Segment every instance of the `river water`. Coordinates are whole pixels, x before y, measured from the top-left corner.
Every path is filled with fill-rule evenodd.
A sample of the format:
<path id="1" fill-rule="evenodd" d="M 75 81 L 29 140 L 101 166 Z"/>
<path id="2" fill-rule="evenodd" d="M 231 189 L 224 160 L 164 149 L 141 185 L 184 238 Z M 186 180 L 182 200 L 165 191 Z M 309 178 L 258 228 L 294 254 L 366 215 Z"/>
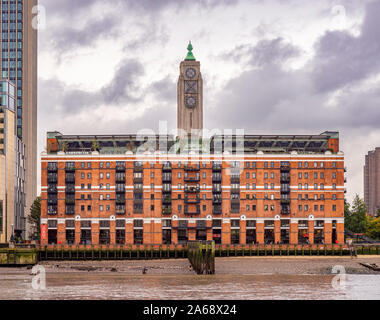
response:
<path id="1" fill-rule="evenodd" d="M 0 269 L 0 300 L 41 300 L 82 300 L 91 299 L 102 300 L 106 299 L 129 300 L 180 300 L 187 299 L 208 300 L 241 299 L 248 300 L 271 299 L 339 300 L 352 299 L 380 299 L 380 275 L 347 275 L 345 286 L 332 286 L 333 275 L 281 275 L 277 274 L 253 275 L 223 275 L 207 276 L 185 275 L 135 275 L 119 273 L 66 273 L 68 272 L 48 274 L 46 275 L 46 290 L 33 290 L 32 285 L 32 277 L 29 270 L 24 272 L 7 272 L 3 274 Z"/>

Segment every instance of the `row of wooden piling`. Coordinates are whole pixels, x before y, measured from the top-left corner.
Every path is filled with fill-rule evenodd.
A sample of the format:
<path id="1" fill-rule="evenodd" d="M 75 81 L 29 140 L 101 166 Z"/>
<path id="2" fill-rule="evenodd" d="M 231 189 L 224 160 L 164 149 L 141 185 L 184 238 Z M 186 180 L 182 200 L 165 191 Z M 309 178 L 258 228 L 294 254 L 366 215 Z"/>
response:
<path id="1" fill-rule="evenodd" d="M 206 241 L 200 241 L 198 242 L 189 242 L 187 247 L 188 251 L 188 258 L 194 270 L 198 275 L 203 274 L 215 274 L 215 243 Z"/>

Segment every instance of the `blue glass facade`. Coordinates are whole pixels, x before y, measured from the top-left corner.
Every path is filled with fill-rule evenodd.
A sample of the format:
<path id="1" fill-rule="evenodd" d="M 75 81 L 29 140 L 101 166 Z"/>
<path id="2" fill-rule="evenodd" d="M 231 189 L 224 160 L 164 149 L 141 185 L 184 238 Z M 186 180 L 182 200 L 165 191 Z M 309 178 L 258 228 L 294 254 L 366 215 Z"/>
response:
<path id="1" fill-rule="evenodd" d="M 22 86 L 23 82 L 23 14 L 24 0 L 1 0 L 1 32 L 2 30 L 1 41 L 2 54 L 1 63 L 1 78 L 8 79 L 16 85 L 16 93 L 17 97 L 15 110 L 17 118 L 16 122 L 17 128 L 17 134 L 19 138 L 22 138 L 23 133 L 22 126 L 23 90 Z"/>

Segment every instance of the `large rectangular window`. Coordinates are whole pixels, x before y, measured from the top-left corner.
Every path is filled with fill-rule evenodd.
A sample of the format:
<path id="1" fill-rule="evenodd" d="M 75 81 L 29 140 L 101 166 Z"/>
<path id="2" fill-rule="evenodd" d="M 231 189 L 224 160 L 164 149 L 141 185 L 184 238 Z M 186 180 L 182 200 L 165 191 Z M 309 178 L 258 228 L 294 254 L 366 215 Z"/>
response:
<path id="1" fill-rule="evenodd" d="M 139 244 L 143 244 L 143 220 L 134 220 L 134 244 L 141 245 Z"/>

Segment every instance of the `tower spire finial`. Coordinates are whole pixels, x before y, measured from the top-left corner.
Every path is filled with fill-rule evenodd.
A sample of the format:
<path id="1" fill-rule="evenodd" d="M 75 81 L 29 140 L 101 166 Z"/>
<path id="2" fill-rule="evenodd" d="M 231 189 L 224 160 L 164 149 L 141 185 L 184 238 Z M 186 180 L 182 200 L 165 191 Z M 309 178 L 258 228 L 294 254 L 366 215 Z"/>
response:
<path id="1" fill-rule="evenodd" d="M 186 61 L 194 61 L 196 60 L 192 52 L 193 48 L 191 41 L 189 41 L 189 44 L 187 48 L 188 52 L 187 56 L 185 60 Z"/>

